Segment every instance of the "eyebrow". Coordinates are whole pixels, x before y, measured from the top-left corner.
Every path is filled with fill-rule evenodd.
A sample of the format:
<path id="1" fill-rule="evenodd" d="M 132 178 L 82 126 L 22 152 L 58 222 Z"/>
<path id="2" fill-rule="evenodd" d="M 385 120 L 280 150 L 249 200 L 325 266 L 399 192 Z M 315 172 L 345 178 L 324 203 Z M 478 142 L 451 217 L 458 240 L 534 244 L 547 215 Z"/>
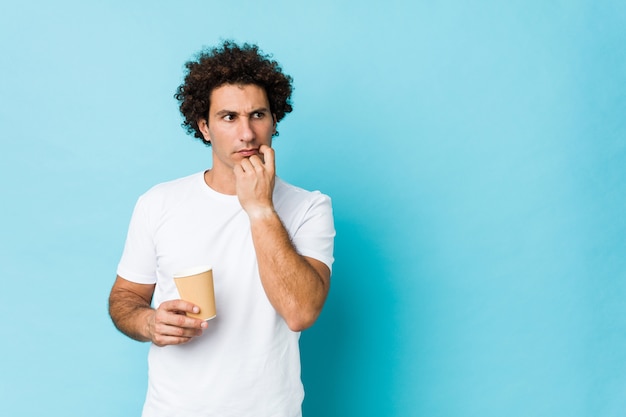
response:
<path id="1" fill-rule="evenodd" d="M 224 109 L 215 113 L 216 116 L 222 116 L 230 114 L 240 114 L 236 111 Z M 262 108 L 258 108 L 254 109 L 247 113 L 245 113 L 249 115 L 254 113 L 263 112 L 269 113 L 270 111 L 269 109 L 265 107 L 260 107 Z"/>

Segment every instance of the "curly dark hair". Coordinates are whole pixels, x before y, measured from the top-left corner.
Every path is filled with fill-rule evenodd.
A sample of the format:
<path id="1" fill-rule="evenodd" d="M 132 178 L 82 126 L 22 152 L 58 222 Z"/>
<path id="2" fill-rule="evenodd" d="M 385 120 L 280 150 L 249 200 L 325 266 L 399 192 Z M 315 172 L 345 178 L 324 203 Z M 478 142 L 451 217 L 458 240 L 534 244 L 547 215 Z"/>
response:
<path id="1" fill-rule="evenodd" d="M 174 96 L 180 103 L 180 110 L 185 120 L 182 125 L 188 133 L 202 140 L 206 145 L 210 146 L 210 141 L 206 141 L 199 129 L 197 121 L 208 116 L 210 105 L 210 96 L 214 89 L 226 84 L 246 85 L 253 84 L 263 88 L 267 94 L 271 112 L 275 115 L 277 122 L 281 121 L 287 113 L 292 112 L 291 96 L 293 89 L 291 77 L 283 73 L 279 64 L 268 55 L 263 54 L 256 45 L 246 43 L 241 46 L 230 40 L 226 40 L 219 46 L 202 50 L 195 59 L 184 64 L 187 70 L 183 83 L 178 88 Z"/>

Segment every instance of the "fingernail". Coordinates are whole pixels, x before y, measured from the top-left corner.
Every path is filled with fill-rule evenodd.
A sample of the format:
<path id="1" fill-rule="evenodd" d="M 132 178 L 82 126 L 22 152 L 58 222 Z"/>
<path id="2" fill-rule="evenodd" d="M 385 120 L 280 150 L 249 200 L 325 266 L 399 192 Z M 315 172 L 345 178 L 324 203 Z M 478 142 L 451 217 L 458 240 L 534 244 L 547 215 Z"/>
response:
<path id="1" fill-rule="evenodd" d="M 193 306 L 193 313 L 199 313 L 200 310 L 199 307 L 195 306 L 194 308 Z"/>

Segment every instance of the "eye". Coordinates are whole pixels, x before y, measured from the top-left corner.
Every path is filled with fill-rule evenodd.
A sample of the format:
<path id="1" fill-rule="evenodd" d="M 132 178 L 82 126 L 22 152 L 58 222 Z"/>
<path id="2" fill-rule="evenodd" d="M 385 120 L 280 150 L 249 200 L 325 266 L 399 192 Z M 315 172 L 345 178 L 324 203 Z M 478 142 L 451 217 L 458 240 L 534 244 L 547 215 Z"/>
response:
<path id="1" fill-rule="evenodd" d="M 233 121 L 235 119 L 235 115 L 231 113 L 223 116 L 223 120 L 228 121 Z"/>
<path id="2" fill-rule="evenodd" d="M 265 112 L 259 111 L 252 113 L 252 117 L 256 119 L 260 119 L 264 117 L 265 117 Z"/>

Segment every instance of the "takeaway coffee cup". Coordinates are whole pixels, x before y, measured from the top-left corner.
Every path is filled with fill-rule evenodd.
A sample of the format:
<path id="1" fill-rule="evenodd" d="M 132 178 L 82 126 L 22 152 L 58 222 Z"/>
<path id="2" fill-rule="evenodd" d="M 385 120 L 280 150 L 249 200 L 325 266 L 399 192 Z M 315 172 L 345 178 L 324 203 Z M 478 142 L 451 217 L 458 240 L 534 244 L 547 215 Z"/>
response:
<path id="1" fill-rule="evenodd" d="M 181 298 L 198 306 L 200 309 L 199 313 L 186 313 L 188 317 L 193 317 L 205 320 L 210 320 L 216 316 L 216 311 L 212 267 L 204 265 L 186 269 L 174 274 L 174 280 Z"/>

